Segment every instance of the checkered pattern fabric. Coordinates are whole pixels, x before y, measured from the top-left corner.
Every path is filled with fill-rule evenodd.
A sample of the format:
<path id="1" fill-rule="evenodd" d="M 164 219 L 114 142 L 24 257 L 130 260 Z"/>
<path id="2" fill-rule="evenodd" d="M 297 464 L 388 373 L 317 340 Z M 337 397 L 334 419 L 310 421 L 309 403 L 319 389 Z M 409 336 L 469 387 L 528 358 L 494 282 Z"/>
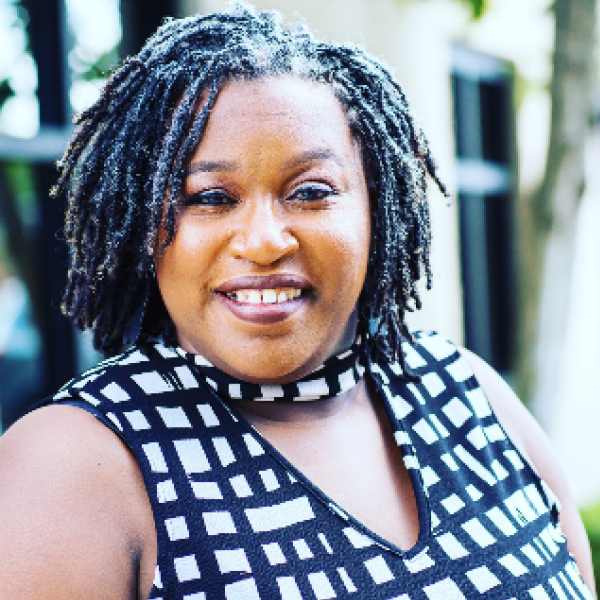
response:
<path id="1" fill-rule="evenodd" d="M 240 399 L 258 401 L 273 401 L 277 402 L 323 400 L 345 392 L 354 387 L 364 373 L 364 368 L 359 364 L 360 337 L 349 349 L 326 360 L 323 364 L 306 376 L 294 382 L 280 385 L 261 385 L 247 382 L 231 377 L 218 369 L 202 356 L 188 353 L 181 348 L 176 348 L 176 352 L 194 365 L 196 373 L 215 390 L 222 399 Z"/>
<path id="2" fill-rule="evenodd" d="M 557 501 L 508 439 L 468 365 L 454 347 L 436 334 L 417 334 L 417 344 L 406 346 L 407 362 L 421 377 L 419 384 L 404 381 L 398 364 L 371 365 L 373 374 L 382 381 L 381 396 L 414 487 L 420 517 L 420 533 L 416 546 L 406 553 L 375 534 L 325 496 L 220 399 L 190 358 L 160 344 L 145 351 L 135 348 L 102 364 L 69 384 L 50 401 L 83 400 L 118 432 L 138 460 L 154 513 L 158 539 L 158 562 L 151 600 L 325 600 L 336 598 L 375 600 L 512 600 L 591 600 L 559 528 Z"/>

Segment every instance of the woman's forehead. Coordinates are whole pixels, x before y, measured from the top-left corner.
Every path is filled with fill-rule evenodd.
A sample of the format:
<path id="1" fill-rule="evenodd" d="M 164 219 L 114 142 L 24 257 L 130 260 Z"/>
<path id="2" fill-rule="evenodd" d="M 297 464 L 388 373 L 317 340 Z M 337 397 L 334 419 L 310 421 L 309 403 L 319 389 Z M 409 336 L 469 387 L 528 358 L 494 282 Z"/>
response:
<path id="1" fill-rule="evenodd" d="M 329 85 L 287 75 L 266 77 L 254 80 L 234 80 L 228 83 L 218 95 L 209 115 L 199 148 L 208 151 L 213 147 L 222 147 L 228 144 L 234 148 L 236 140 L 247 139 L 251 136 L 273 139 L 282 136 L 290 142 L 299 141 L 313 145 L 326 142 L 338 146 L 354 146 L 345 111 Z"/>
<path id="2" fill-rule="evenodd" d="M 289 74 L 282 75 L 270 75 L 249 79 L 233 78 L 225 84 L 217 96 L 215 105 L 211 110 L 211 116 L 217 107 L 221 112 L 229 111 L 231 115 L 246 114 L 255 110 L 257 115 L 266 114 L 273 110 L 274 105 L 278 105 L 279 109 L 299 118 L 303 115 L 312 113 L 321 115 L 325 110 L 331 118 L 335 113 L 343 115 L 343 109 L 332 88 L 329 84 Z"/>

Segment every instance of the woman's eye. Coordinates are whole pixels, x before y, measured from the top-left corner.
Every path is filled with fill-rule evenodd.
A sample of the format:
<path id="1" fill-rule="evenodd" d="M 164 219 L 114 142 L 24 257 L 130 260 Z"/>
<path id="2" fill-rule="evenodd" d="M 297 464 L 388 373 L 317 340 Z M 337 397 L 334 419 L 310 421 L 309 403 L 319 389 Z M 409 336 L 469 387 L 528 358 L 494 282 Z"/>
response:
<path id="1" fill-rule="evenodd" d="M 307 202 L 321 200 L 330 196 L 336 195 L 336 191 L 329 187 L 321 186 L 305 186 L 298 189 L 291 195 L 290 199 L 300 201 Z"/>
<path id="2" fill-rule="evenodd" d="M 218 207 L 236 204 L 236 201 L 224 192 L 215 190 L 206 191 L 200 192 L 186 196 L 183 202 L 184 206 L 197 206 Z"/>

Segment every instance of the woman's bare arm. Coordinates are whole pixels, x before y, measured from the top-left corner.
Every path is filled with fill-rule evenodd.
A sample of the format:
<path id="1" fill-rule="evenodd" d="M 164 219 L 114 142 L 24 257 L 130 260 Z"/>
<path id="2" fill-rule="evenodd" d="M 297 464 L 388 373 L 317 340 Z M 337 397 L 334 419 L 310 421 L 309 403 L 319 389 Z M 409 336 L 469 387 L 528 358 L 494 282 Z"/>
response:
<path id="1" fill-rule="evenodd" d="M 152 580 L 153 571 L 152 550 L 155 558 L 155 536 L 151 513 L 139 471 L 131 454 L 114 434 L 85 411 L 71 406 L 51 406 L 36 410 L 19 421 L 0 438 L 0 562 L 2 574 L 0 578 L 0 598 L 7 600 L 73 600 L 83 598 L 87 600 L 131 600 L 149 592 Z M 150 515 L 150 528 L 148 532 L 148 510 Z"/>
<path id="2" fill-rule="evenodd" d="M 575 556 L 584 581 L 595 595 L 594 579 L 589 542 L 576 506 L 569 490 L 557 456 L 546 434 L 503 379 L 483 360 L 466 349 L 461 349 L 461 352 L 472 368 L 498 419 L 515 445 L 557 496 L 561 504 L 560 522 L 562 530 L 567 538 L 569 550 Z"/>

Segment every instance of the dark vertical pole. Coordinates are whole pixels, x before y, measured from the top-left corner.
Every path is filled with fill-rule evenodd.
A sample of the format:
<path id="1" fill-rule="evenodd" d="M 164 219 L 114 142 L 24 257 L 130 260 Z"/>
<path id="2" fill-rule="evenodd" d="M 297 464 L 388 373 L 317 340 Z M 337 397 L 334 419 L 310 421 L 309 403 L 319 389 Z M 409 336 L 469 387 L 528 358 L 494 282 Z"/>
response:
<path id="1" fill-rule="evenodd" d="M 121 11 L 123 31 L 121 46 L 122 57 L 137 53 L 146 41 L 163 22 L 165 17 L 180 17 L 178 0 L 121 0 Z"/>
<path id="2" fill-rule="evenodd" d="M 51 394 L 74 375 L 74 338 L 72 324 L 60 314 L 60 300 L 66 279 L 67 251 L 65 244 L 61 242 L 64 210 L 64 200 L 51 200 L 48 193 L 56 178 L 56 170 L 53 164 L 40 164 L 35 167 L 40 229 L 36 234 L 38 297 L 33 300 L 37 309 L 45 371 L 44 393 Z M 67 54 L 66 23 L 64 0 L 28 0 L 26 4 L 30 17 L 29 30 L 32 52 L 38 68 L 38 93 L 41 126 L 66 127 L 69 121 Z"/>

